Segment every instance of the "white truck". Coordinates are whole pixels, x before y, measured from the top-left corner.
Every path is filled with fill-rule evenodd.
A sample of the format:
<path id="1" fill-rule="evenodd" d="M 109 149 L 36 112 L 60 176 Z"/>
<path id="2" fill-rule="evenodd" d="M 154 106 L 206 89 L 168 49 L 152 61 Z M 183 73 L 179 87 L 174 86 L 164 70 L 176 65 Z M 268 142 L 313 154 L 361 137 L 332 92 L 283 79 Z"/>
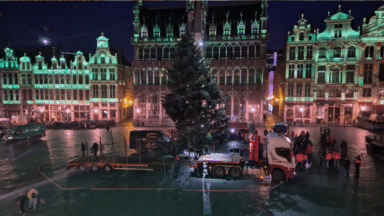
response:
<path id="1" fill-rule="evenodd" d="M 294 178 L 295 174 L 295 158 L 291 147 L 289 138 L 282 135 L 282 134 L 270 132 L 266 143 L 264 143 L 264 149 L 260 148 L 259 142 L 260 138 L 256 139 L 256 142 L 250 143 L 250 158 L 254 159 L 247 162 L 243 161 L 238 153 L 214 153 L 201 156 L 190 168 L 197 174 L 202 173 L 204 165 L 205 163 L 208 173 L 212 174 L 214 178 L 222 178 L 229 174 L 233 179 L 241 178 L 244 173 L 244 167 L 252 165 L 255 169 L 264 169 L 268 175 L 271 175 L 273 181 L 278 182 L 282 181 L 288 178 Z M 261 155 L 261 157 L 251 157 L 251 154 L 256 155 Z"/>

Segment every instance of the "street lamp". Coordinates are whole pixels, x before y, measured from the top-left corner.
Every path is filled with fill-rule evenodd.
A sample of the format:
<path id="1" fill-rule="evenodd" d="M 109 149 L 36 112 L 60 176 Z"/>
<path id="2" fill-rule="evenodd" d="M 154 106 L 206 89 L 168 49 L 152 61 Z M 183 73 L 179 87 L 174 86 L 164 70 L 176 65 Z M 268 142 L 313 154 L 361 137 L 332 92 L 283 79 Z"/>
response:
<path id="1" fill-rule="evenodd" d="M 43 115 L 44 109 L 45 108 L 40 108 L 40 112 L 41 114 L 40 119 L 41 117 L 41 122 L 43 122 L 43 117 L 44 113 Z"/>
<path id="2" fill-rule="evenodd" d="M 70 119 L 69 121 L 69 116 L 70 110 L 68 109 L 66 110 L 67 114 L 67 120 L 69 123 Z"/>
<path id="3" fill-rule="evenodd" d="M 140 109 L 137 109 L 136 112 L 139 113 L 140 113 Z"/>
<path id="4" fill-rule="evenodd" d="M 304 109 L 302 108 L 300 108 L 301 114 L 301 126 L 303 126 L 303 113 Z"/>

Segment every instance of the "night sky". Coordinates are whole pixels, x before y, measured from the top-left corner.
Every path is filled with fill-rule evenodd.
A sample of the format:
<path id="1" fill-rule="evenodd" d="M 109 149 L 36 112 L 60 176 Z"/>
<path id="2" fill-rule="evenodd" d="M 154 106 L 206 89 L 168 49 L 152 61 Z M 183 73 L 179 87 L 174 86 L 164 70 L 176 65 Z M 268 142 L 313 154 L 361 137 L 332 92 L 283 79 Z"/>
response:
<path id="1" fill-rule="evenodd" d="M 0 2 L 0 40 L 1 56 L 3 56 L 2 50 L 9 43 L 13 48 L 30 49 L 45 46 L 39 41 L 43 38 L 48 38 L 51 42 L 50 46 L 60 46 L 65 51 L 73 53 L 80 51 L 94 54 L 96 47 L 96 38 L 103 32 L 110 40 L 110 47 L 123 50 L 128 61 L 132 61 L 133 48 L 130 42 L 133 30 L 133 1 L 126 2 Z M 286 33 L 291 30 L 300 18 L 302 13 L 309 23 L 323 31 L 325 27 L 324 21 L 329 10 L 333 14 L 341 3 L 341 10 L 347 14 L 350 9 L 354 18 L 354 28 L 361 24 L 362 18 L 371 14 L 384 2 L 374 1 L 280 1 L 269 1 L 268 12 L 269 17 L 267 25 L 271 37 L 267 47 L 279 50 L 283 47 Z M 165 5 L 184 6 L 186 2 L 171 2 L 143 2 L 148 6 L 160 6 Z M 223 2 L 212 1 L 208 4 L 223 4 Z"/>

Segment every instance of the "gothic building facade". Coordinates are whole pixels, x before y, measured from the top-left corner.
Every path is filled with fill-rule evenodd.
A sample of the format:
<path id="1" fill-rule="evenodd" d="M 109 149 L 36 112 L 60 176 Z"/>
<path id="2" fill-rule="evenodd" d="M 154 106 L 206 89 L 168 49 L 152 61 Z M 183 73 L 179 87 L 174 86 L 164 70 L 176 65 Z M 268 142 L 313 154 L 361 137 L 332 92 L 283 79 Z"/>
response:
<path id="1" fill-rule="evenodd" d="M 13 50 L 9 48 L 5 48 L 5 58 L 0 60 L 0 68 L 2 76 L 2 101 L 4 109 L 4 117 L 9 118 L 13 116 L 23 115 L 29 120 L 34 119 L 45 122 L 62 121 L 99 120 L 112 120 L 118 123 L 121 118 L 120 114 L 122 112 L 122 102 L 129 84 L 126 80 L 130 71 L 128 66 L 119 64 L 117 54 L 112 55 L 109 50 L 108 39 L 102 34 L 97 40 L 97 47 L 96 52 L 93 56 L 89 55 L 88 62 L 82 52 L 78 51 L 75 56 L 74 60 L 68 66 L 65 57 L 51 57 L 50 66 L 40 54 L 35 57 L 35 62 L 32 62 L 31 58 L 25 55 L 18 60 L 13 54 Z"/>
<path id="2" fill-rule="evenodd" d="M 266 47 L 269 37 L 266 24 L 268 18 L 266 1 L 254 3 L 225 5 L 225 6 L 216 5 L 208 6 L 207 1 L 187 1 L 185 7 L 169 9 L 165 7 L 160 9 L 147 8 L 140 1 L 135 3 L 134 12 L 134 33 L 131 41 L 134 47 L 134 59 L 132 63 L 133 79 L 134 115 L 134 124 L 140 126 L 170 126 L 174 125 L 161 106 L 161 98 L 168 90 L 166 86 L 167 82 L 166 68 L 172 66 L 171 53 L 175 51 L 176 42 L 184 35 L 190 35 L 197 45 L 201 46 L 204 57 L 209 60 L 212 73 L 216 78 L 223 95 L 227 99 L 224 105 L 226 115 L 230 117 L 232 122 L 261 122 L 263 118 L 265 98 L 268 92 L 266 86 L 268 76 L 266 66 Z"/>
<path id="3" fill-rule="evenodd" d="M 363 19 L 362 29 L 354 30 L 351 25 L 352 19 L 351 12 L 343 13 L 340 7 L 332 16 L 329 11 L 326 20 L 326 27 L 324 31 L 314 30 L 303 17 L 295 25 L 292 33 L 288 32 L 286 47 L 285 72 L 285 95 L 284 108 L 285 112 L 284 119 L 288 121 L 321 122 L 350 123 L 359 116 L 373 118 L 381 108 L 384 103 L 384 91 L 382 92 L 383 96 L 380 100 L 381 83 L 384 79 L 384 66 L 382 59 L 384 45 L 381 32 L 384 25 L 382 21 L 383 6 L 378 9 L 368 23 Z"/>

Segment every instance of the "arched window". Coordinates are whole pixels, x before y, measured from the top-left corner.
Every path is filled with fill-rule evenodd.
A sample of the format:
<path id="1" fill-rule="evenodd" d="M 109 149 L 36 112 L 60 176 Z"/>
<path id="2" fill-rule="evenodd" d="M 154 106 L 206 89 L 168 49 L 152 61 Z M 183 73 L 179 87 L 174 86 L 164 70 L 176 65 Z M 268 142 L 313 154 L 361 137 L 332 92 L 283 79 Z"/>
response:
<path id="1" fill-rule="evenodd" d="M 229 45 L 227 48 L 227 59 L 233 59 L 233 46 Z"/>
<path id="2" fill-rule="evenodd" d="M 158 95 L 152 95 L 150 99 L 151 101 L 150 105 L 151 105 L 150 113 L 149 117 L 153 118 L 157 118 L 159 115 L 159 111 L 158 113 L 159 107 L 159 102 Z"/>
<path id="3" fill-rule="evenodd" d="M 333 58 L 340 58 L 341 56 L 341 48 L 338 46 L 336 46 L 333 51 Z"/>
<path id="4" fill-rule="evenodd" d="M 241 47 L 241 57 L 243 58 L 247 58 L 248 56 L 247 55 L 247 50 L 248 52 L 247 47 L 246 43 L 245 45 L 244 43 Z"/>
<path id="5" fill-rule="evenodd" d="M 381 46 L 380 51 L 380 57 L 379 55 L 380 59 L 383 59 L 384 55 L 384 46 Z"/>
<path id="6" fill-rule="evenodd" d="M 223 70 L 220 71 L 219 85 L 225 85 L 225 71 Z"/>
<path id="7" fill-rule="evenodd" d="M 310 41 L 312 40 L 312 36 L 310 34 L 308 37 L 309 42 Z"/>
<path id="8" fill-rule="evenodd" d="M 295 37 L 293 35 L 291 38 L 291 41 L 295 41 Z"/>
<path id="9" fill-rule="evenodd" d="M 148 85 L 153 85 L 153 71 L 151 70 L 146 71 L 148 72 Z"/>
<path id="10" fill-rule="evenodd" d="M 255 44 L 256 53 L 256 57 L 261 57 L 261 49 L 259 44 Z"/>
<path id="11" fill-rule="evenodd" d="M 143 60 L 144 50 L 144 49 L 145 48 L 141 47 L 140 46 L 138 54 L 138 58 L 139 60 Z"/>
<path id="12" fill-rule="evenodd" d="M 326 48 L 323 47 L 319 49 L 319 58 L 326 58 Z"/>
<path id="13" fill-rule="evenodd" d="M 244 67 L 241 71 L 241 82 L 240 80 L 241 84 L 242 85 L 246 85 L 247 83 L 247 71 Z"/>
<path id="14" fill-rule="evenodd" d="M 248 85 L 255 85 L 256 81 L 255 71 L 254 68 L 250 68 L 249 72 L 248 81 Z"/>
<path id="15" fill-rule="evenodd" d="M 249 47 L 249 58 L 254 58 L 255 56 L 255 47 L 252 43 Z"/>
<path id="16" fill-rule="evenodd" d="M 240 70 L 238 69 L 236 69 L 234 73 L 234 85 L 239 85 L 240 83 Z"/>
<path id="17" fill-rule="evenodd" d="M 134 80 L 135 78 L 134 83 L 135 85 L 139 85 L 140 83 L 140 73 L 137 69 L 134 74 L 135 75 Z"/>
<path id="18" fill-rule="evenodd" d="M 147 85 L 147 83 L 146 80 L 147 82 L 146 77 L 146 72 L 147 71 L 143 70 L 141 72 L 141 85 Z"/>
<path id="19" fill-rule="evenodd" d="M 139 110 L 135 111 L 137 112 L 139 117 L 145 117 L 146 113 L 146 98 L 144 94 L 142 94 L 141 96 L 140 94 L 139 101 L 139 105 L 138 103 Z"/>
<path id="20" fill-rule="evenodd" d="M 226 46 L 224 45 L 223 44 L 220 48 L 220 59 L 225 59 L 226 57 Z"/>
<path id="21" fill-rule="evenodd" d="M 348 53 L 347 56 L 348 58 L 352 58 L 356 57 L 356 48 L 354 46 L 350 46 L 348 49 Z"/>
<path id="22" fill-rule="evenodd" d="M 235 47 L 235 59 L 240 58 L 240 46 L 239 45 L 235 45 L 234 49 Z"/>
<path id="23" fill-rule="evenodd" d="M 162 85 L 166 85 L 166 74 L 165 70 L 162 70 L 159 75 L 160 77 L 160 84 Z"/>
<path id="24" fill-rule="evenodd" d="M 150 49 L 149 47 L 145 47 L 144 52 L 144 60 L 148 60 L 150 56 L 149 57 Z"/>
<path id="25" fill-rule="evenodd" d="M 365 58 L 373 58 L 374 50 L 374 46 L 367 46 L 365 49 Z"/>
<path id="26" fill-rule="evenodd" d="M 154 85 L 160 85 L 160 79 L 159 72 L 160 71 L 156 70 L 154 72 Z"/>
<path id="27" fill-rule="evenodd" d="M 151 59 L 154 60 L 156 59 L 156 47 L 152 47 L 151 50 Z"/>
<path id="28" fill-rule="evenodd" d="M 219 49 L 217 45 L 216 45 L 214 46 L 213 47 L 213 57 L 214 59 L 218 59 Z"/>
<path id="29" fill-rule="evenodd" d="M 207 47 L 206 45 L 206 58 L 208 59 L 212 58 L 212 48 L 209 44 Z"/>
<path id="30" fill-rule="evenodd" d="M 167 47 L 164 47 L 164 58 L 165 60 L 169 60 L 170 58 L 170 50 L 169 46 L 165 46 Z"/>
<path id="31" fill-rule="evenodd" d="M 159 46 L 158 48 L 157 46 L 157 60 L 162 60 L 163 56 L 163 46 Z"/>
<path id="32" fill-rule="evenodd" d="M 304 33 L 301 32 L 299 35 L 299 40 L 302 41 L 304 40 Z"/>
<path id="33" fill-rule="evenodd" d="M 231 69 L 227 69 L 227 74 L 226 79 L 227 77 L 227 81 L 226 85 L 232 85 L 232 70 Z"/>
<path id="34" fill-rule="evenodd" d="M 261 85 L 263 84 L 262 80 L 263 76 L 262 77 L 263 73 L 262 75 L 262 69 L 260 68 L 258 68 L 256 72 L 256 85 Z"/>

